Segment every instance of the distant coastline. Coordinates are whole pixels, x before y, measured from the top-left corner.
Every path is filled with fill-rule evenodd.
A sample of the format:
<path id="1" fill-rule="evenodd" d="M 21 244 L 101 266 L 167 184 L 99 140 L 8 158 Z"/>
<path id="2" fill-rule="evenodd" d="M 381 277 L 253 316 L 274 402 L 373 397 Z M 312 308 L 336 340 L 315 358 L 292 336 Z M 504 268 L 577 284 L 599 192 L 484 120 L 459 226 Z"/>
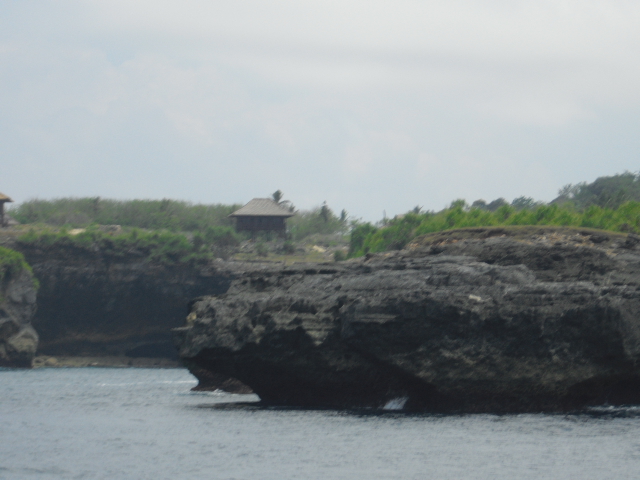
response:
<path id="1" fill-rule="evenodd" d="M 142 368 L 183 368 L 181 361 L 166 358 L 128 357 L 124 356 L 57 356 L 39 355 L 34 358 L 33 364 L 33 368 L 67 368 L 90 367 L 104 367 L 125 368 L 129 367 Z"/>

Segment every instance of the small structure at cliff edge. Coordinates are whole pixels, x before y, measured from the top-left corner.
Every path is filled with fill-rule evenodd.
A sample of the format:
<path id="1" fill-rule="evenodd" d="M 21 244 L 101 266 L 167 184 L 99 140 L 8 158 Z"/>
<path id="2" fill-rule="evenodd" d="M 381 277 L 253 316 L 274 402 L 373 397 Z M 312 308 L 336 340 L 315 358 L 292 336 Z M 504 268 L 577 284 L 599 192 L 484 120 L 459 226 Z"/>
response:
<path id="1" fill-rule="evenodd" d="M 7 226 L 7 222 L 5 216 L 4 209 L 4 205 L 5 203 L 14 202 L 11 198 L 4 194 L 0 192 L 0 227 L 4 227 Z"/>
<path id="2" fill-rule="evenodd" d="M 236 219 L 236 231 L 247 231 L 252 233 L 261 232 L 275 232 L 280 235 L 284 236 L 286 232 L 286 219 L 295 215 L 295 214 L 269 198 L 255 198 L 238 210 L 228 216 Z"/>

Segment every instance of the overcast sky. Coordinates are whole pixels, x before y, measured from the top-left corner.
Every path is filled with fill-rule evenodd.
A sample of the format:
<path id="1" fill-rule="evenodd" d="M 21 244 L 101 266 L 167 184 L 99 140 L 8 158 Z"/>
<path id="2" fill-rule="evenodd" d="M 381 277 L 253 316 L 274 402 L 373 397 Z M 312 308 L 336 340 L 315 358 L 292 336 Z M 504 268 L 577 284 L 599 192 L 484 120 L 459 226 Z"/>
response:
<path id="1" fill-rule="evenodd" d="M 402 213 L 418 205 L 438 211 L 457 198 L 490 200 L 524 195 L 549 202 L 563 185 L 639 169 L 640 137 L 640 1 L 401 0 L 137 1 L 0 1 L 0 190 L 18 202 L 37 197 L 172 198 L 202 203 L 244 203 L 280 189 L 298 208 L 307 209 L 327 201 L 330 207 L 370 221 Z"/>

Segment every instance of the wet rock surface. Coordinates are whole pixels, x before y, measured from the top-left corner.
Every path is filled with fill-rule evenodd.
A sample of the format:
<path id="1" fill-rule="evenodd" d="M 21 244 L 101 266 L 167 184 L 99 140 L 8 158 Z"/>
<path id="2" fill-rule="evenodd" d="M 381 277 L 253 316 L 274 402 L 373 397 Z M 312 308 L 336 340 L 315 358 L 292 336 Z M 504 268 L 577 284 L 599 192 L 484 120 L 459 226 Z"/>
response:
<path id="1" fill-rule="evenodd" d="M 0 283 L 0 367 L 31 367 L 38 344 L 38 335 L 32 326 L 31 321 L 36 310 L 36 291 L 31 273 L 24 269 L 16 274 L 5 277 Z"/>
<path id="2" fill-rule="evenodd" d="M 255 391 L 266 404 L 292 406 L 341 408 L 399 406 L 412 410 L 443 412 L 521 412 L 573 410 L 587 405 L 640 403 L 640 243 L 624 235 L 607 235 L 586 231 L 554 232 L 552 228 L 517 236 L 495 230 L 484 234 L 432 236 L 422 239 L 404 251 L 373 255 L 358 260 L 324 265 L 258 266 L 233 279 L 227 293 L 194 300 L 186 325 L 173 331 L 182 358 L 192 370 L 235 378 Z"/>

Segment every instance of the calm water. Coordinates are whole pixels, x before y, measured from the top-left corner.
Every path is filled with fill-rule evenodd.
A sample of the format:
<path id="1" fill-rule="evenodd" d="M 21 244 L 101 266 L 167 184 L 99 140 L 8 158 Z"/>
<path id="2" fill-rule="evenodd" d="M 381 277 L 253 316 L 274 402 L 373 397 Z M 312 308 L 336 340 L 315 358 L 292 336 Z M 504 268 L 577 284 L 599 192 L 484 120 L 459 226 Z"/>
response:
<path id="1" fill-rule="evenodd" d="M 218 408 L 220 403 L 255 400 L 255 396 L 191 393 L 195 381 L 185 369 L 71 369 L 0 370 L 0 478 L 9 479 L 316 479 L 640 479 L 640 410 L 634 408 L 609 410 L 587 415 L 479 415 L 443 416 L 263 409 L 248 406 Z"/>

